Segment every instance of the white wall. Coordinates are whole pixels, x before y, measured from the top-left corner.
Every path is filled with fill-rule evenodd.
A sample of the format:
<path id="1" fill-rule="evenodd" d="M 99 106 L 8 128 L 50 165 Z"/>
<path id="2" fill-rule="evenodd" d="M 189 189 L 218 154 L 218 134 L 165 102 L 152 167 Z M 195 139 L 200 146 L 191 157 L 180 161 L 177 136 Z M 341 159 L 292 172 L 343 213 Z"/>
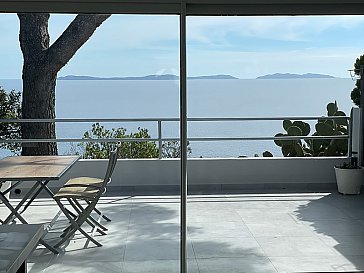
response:
<path id="1" fill-rule="evenodd" d="M 334 165 L 346 160 L 345 158 L 314 158 L 273 158 L 205 159 L 188 159 L 188 181 L 190 189 L 200 191 L 207 190 L 252 189 L 273 188 L 290 188 L 294 189 L 302 187 L 312 189 L 325 186 L 335 187 Z M 178 159 L 119 159 L 113 175 L 112 183 L 108 187 L 108 191 L 130 191 L 134 192 L 178 190 L 180 178 L 180 163 Z M 72 177 L 84 176 L 103 177 L 106 168 L 107 160 L 80 160 L 73 168 L 66 173 L 61 181 L 51 181 L 49 185 L 53 188 L 59 187 L 67 180 Z M 24 183 L 22 187 L 30 186 Z"/>

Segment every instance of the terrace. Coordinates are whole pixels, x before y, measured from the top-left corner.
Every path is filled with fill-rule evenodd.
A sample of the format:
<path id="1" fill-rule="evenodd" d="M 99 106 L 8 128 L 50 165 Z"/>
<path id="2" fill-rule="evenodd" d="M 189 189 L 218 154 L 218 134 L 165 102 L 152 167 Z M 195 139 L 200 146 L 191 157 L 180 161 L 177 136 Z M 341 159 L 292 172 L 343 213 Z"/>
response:
<path id="1" fill-rule="evenodd" d="M 186 37 L 186 15 L 303 15 L 364 14 L 363 4 L 358 1 L 337 1 L 329 2 L 285 1 L 240 1 L 157 1 L 137 1 L 130 3 L 111 0 L 106 3 L 99 1 L 21 1 L 13 0 L 0 3 L 1 12 L 70 12 L 180 14 L 181 56 L 180 87 L 180 123 L 182 154 L 180 159 L 119 160 L 113 181 L 106 196 L 101 199 L 100 208 L 113 220 L 105 224 L 109 229 L 107 235 L 97 237 L 104 247 L 95 247 L 78 234 L 67 244 L 64 252 L 58 255 L 52 254 L 39 246 L 30 259 L 30 272 L 174 272 L 227 272 L 352 272 L 364 270 L 364 231 L 363 196 L 344 196 L 336 193 L 333 166 L 347 159 L 341 157 L 313 159 L 309 158 L 285 159 L 281 158 L 269 159 L 258 158 L 236 159 L 192 159 L 187 162 Z M 59 209 L 52 199 L 36 199 L 24 216 L 31 222 L 43 223 L 50 221 Z M 105 165 L 105 160 L 81 160 L 54 188 L 59 187 L 67 178 L 82 175 L 99 176 Z M 51 242 L 66 223 L 62 215 L 54 228 L 45 239 Z M 18 194 L 23 195 L 28 188 L 21 188 L 11 199 L 14 206 L 18 201 Z M 0 205 L 1 216 L 5 213 L 5 207 Z M 353 144 L 358 151 L 358 138 Z M 192 192 L 187 197 L 187 185 Z M 356 125 L 356 135 L 360 134 Z M 189 178 L 187 183 L 187 169 Z"/>
<path id="2" fill-rule="evenodd" d="M 187 206 L 187 226 L 188 272 L 228 273 L 249 272 L 355 272 L 364 269 L 364 221 L 363 196 L 345 196 L 335 193 L 293 193 L 272 191 L 261 194 L 256 193 L 244 194 L 189 195 Z M 112 221 L 105 224 L 109 230 L 107 235 L 95 237 L 104 245 L 100 248 L 95 247 L 78 233 L 69 243 L 64 253 L 55 255 L 40 247 L 35 251 L 29 261 L 29 272 L 145 272 L 166 273 L 179 272 L 179 247 L 180 235 L 179 218 L 180 198 L 176 196 L 135 196 L 126 195 L 102 197 L 100 206 L 104 213 L 111 217 Z M 58 209 L 53 200 L 45 199 L 38 199 L 27 213 L 28 219 L 35 222 L 43 222 L 51 219 Z M 51 241 L 57 233 L 57 229 L 46 236 Z M 56 226 L 60 228 L 62 224 L 62 217 Z"/>

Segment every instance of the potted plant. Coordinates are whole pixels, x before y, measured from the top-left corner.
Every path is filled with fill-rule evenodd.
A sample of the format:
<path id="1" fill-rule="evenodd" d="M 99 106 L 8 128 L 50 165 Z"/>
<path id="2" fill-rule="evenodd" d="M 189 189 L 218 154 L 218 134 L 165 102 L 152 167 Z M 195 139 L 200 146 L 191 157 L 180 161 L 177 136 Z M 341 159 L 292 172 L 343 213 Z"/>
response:
<path id="1" fill-rule="evenodd" d="M 361 185 L 362 185 L 364 177 L 364 168 L 358 166 L 356 158 L 352 158 L 350 162 L 344 162 L 343 164 L 335 166 L 335 171 L 338 191 L 343 194 L 360 194 Z"/>

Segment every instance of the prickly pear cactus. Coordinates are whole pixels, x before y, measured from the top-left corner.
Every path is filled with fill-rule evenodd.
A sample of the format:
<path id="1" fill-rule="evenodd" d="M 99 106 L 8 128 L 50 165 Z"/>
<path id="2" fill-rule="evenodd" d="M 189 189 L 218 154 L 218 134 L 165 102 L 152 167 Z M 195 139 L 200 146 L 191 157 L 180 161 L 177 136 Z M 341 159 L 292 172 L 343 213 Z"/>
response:
<path id="1" fill-rule="evenodd" d="M 344 156 L 347 154 L 348 146 L 347 140 L 335 139 L 310 139 L 303 142 L 300 140 L 274 140 L 275 144 L 281 147 L 282 153 L 284 157 L 311 156 Z M 325 136 L 348 135 L 348 121 L 345 119 L 329 120 L 324 118 L 319 120 L 315 126 L 315 132 L 311 135 L 316 136 Z M 275 135 L 276 137 L 289 136 L 309 136 L 311 127 L 308 123 L 301 121 L 297 121 L 283 120 L 283 127 L 286 133 L 279 133 Z M 339 110 L 336 101 L 333 103 L 329 103 L 326 108 L 327 110 L 327 116 L 332 117 L 346 116 L 344 112 Z"/>
<path id="2" fill-rule="evenodd" d="M 303 145 L 301 139 L 295 140 L 275 140 L 275 144 L 281 147 L 282 153 L 285 157 L 297 157 L 306 156 L 305 146 Z M 283 127 L 286 131 L 286 133 L 279 133 L 275 135 L 276 137 L 289 136 L 307 136 L 310 132 L 310 126 L 308 123 L 300 121 L 295 121 L 293 122 L 289 120 L 283 120 Z"/>

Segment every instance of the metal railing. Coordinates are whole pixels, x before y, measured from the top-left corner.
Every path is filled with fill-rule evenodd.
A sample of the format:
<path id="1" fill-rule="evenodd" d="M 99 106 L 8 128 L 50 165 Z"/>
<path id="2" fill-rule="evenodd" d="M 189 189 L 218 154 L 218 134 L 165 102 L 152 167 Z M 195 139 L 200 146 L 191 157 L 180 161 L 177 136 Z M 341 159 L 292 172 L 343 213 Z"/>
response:
<path id="1" fill-rule="evenodd" d="M 126 123 L 147 122 L 156 123 L 157 127 L 157 138 L 67 138 L 45 139 L 0 139 L 0 143 L 27 143 L 50 142 L 77 142 L 81 143 L 90 142 L 140 142 L 149 141 L 158 143 L 159 155 L 160 159 L 162 156 L 162 145 L 164 141 L 178 141 L 181 139 L 174 137 L 163 137 L 162 133 L 163 123 L 170 122 L 179 122 L 179 118 L 133 118 L 129 119 L 115 118 L 102 118 L 98 119 L 86 118 L 57 118 L 55 119 L 0 119 L 0 123 L 102 123 Z M 280 136 L 244 137 L 189 137 L 187 141 L 192 142 L 232 141 L 251 141 L 274 140 L 327 139 L 348 139 L 348 155 L 351 156 L 352 136 L 352 121 L 350 117 L 344 116 L 292 116 L 290 117 L 248 117 L 240 118 L 236 117 L 212 118 L 188 118 L 187 122 L 226 122 L 249 121 L 281 121 L 286 120 L 299 121 L 330 120 L 344 120 L 348 121 L 348 135 L 318 136 Z"/>

